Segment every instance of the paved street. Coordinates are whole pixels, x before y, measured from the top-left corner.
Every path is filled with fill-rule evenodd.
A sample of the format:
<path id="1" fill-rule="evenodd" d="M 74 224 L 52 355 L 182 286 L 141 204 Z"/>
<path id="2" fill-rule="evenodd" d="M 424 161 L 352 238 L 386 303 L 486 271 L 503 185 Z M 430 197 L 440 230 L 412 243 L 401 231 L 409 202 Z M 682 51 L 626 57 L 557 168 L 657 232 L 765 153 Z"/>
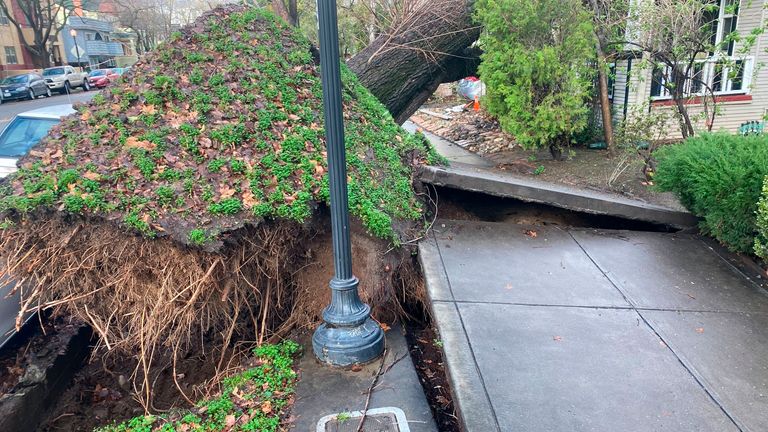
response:
<path id="1" fill-rule="evenodd" d="M 6 126 L 16 115 L 22 112 L 53 105 L 82 102 L 88 101 L 99 92 L 95 89 L 88 92 L 84 92 L 80 89 L 75 89 L 70 95 L 62 95 L 54 94 L 51 98 L 41 97 L 31 101 L 11 101 L 3 103 L 0 107 L 0 130 Z"/>
<path id="2" fill-rule="evenodd" d="M 638 431 L 768 431 L 768 294 L 694 235 L 581 229 L 445 220 L 437 222 L 430 238 L 419 246 L 421 259 L 455 397 L 467 431 Z"/>

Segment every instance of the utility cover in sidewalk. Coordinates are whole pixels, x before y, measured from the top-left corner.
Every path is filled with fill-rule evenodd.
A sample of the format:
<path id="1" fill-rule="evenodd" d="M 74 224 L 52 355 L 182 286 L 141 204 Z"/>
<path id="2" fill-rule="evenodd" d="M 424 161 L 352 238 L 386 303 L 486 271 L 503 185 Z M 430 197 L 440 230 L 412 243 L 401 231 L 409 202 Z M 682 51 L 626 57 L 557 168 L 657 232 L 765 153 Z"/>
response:
<path id="1" fill-rule="evenodd" d="M 367 410 L 365 424 L 361 430 L 364 432 L 410 432 L 405 414 L 400 408 L 392 407 L 380 408 Z M 363 414 L 362 410 L 353 412 L 332 414 L 325 416 L 318 422 L 316 432 L 353 432 L 357 431 L 360 418 Z"/>

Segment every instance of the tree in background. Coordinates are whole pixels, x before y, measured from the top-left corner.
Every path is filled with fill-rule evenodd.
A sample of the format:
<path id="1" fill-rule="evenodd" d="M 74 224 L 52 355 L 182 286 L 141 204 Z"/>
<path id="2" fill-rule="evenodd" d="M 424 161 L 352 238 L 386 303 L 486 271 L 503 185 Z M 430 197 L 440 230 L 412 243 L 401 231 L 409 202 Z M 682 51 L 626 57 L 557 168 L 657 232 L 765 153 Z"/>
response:
<path id="1" fill-rule="evenodd" d="M 31 54 L 35 67 L 44 68 L 51 66 L 51 46 L 49 41 L 57 39 L 59 34 L 72 10 L 65 7 L 64 2 L 52 0 L 15 0 L 23 19 L 19 19 L 5 1 L 0 0 L 0 9 L 17 30 L 23 47 Z M 28 33 L 22 30 L 31 29 L 31 40 Z"/>
<path id="2" fill-rule="evenodd" d="M 116 20 L 118 25 L 128 28 L 136 34 L 137 39 L 136 43 L 139 54 L 147 52 L 154 48 L 157 44 L 167 39 L 174 31 L 183 26 L 191 23 L 201 14 L 224 2 L 224 0 L 110 0 L 114 6 L 112 16 Z"/>
<path id="3" fill-rule="evenodd" d="M 749 53 L 765 27 L 757 27 L 749 34 L 742 35 L 735 31 L 735 21 L 729 21 L 731 25 L 717 38 L 719 9 L 719 3 L 708 0 L 656 0 L 652 2 L 637 2 L 631 10 L 629 19 L 635 27 L 626 42 L 645 54 L 645 67 L 652 69 L 654 85 L 660 86 L 673 99 L 683 138 L 695 135 L 694 121 L 688 107 L 690 98 L 700 98 L 703 109 L 701 115 L 708 130 L 712 129 L 717 111 L 715 93 L 722 84 L 739 73 L 746 73 L 741 57 Z M 739 6 L 739 0 L 726 3 L 726 14 L 735 16 Z M 750 3 L 746 0 L 744 7 Z"/>
<path id="4" fill-rule="evenodd" d="M 497 116 L 503 129 L 511 133 L 519 144 L 526 148 L 549 147 L 552 157 L 559 160 L 563 148 L 569 145 L 572 135 L 586 127 L 586 103 L 593 74 L 589 64 L 594 57 L 595 46 L 591 15 L 579 0 L 478 0 L 475 6 L 475 17 L 485 27 L 479 41 L 483 52 L 479 72 L 488 89 L 485 105 L 489 112 Z"/>

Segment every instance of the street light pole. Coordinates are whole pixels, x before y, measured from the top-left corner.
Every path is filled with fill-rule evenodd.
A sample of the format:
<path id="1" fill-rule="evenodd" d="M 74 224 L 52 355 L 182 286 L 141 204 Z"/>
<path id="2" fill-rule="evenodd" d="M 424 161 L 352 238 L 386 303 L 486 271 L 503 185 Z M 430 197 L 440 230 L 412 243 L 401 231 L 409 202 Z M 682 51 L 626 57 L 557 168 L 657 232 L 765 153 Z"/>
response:
<path id="1" fill-rule="evenodd" d="M 349 214 L 348 207 L 346 161 L 342 104 L 336 0 L 317 0 L 319 29 L 321 75 L 330 190 L 330 201 L 335 274 L 330 282 L 331 294 L 331 303 L 323 312 L 324 323 L 315 331 L 312 341 L 314 354 L 322 362 L 335 366 L 348 366 L 373 360 L 381 355 L 384 349 L 384 334 L 379 325 L 370 318 L 370 307 L 362 302 L 358 293 L 359 282 L 352 272 Z"/>
<path id="2" fill-rule="evenodd" d="M 77 58 L 78 67 L 80 67 L 80 55 L 79 48 L 77 40 L 77 33 L 76 29 L 70 29 L 70 34 L 72 37 L 75 45 Z"/>

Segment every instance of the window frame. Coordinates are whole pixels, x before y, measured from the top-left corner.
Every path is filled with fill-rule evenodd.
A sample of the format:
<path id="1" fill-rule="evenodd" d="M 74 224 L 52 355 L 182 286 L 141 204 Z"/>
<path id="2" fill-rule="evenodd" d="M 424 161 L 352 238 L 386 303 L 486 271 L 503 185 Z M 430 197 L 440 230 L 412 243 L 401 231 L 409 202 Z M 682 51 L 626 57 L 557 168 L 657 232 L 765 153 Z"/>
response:
<path id="1" fill-rule="evenodd" d="M 5 64 L 10 65 L 18 65 L 19 63 L 18 58 L 18 54 L 15 46 L 4 46 Z"/>
<path id="2" fill-rule="evenodd" d="M 726 77 L 725 83 L 720 85 L 720 90 L 713 89 L 713 94 L 716 96 L 750 94 L 751 90 L 752 78 L 755 59 L 754 56 L 743 56 L 745 57 L 731 58 L 732 62 L 741 62 L 742 71 L 739 77 L 730 77 L 730 65 L 723 65 L 722 76 Z M 714 56 L 705 59 L 697 60 L 696 64 L 704 64 L 700 71 L 703 76 L 702 81 L 706 83 L 708 87 L 712 88 L 718 75 L 717 70 L 718 66 L 724 64 L 720 61 L 725 57 L 721 56 Z M 659 100 L 667 100 L 673 98 L 664 84 L 669 74 L 669 66 L 663 65 L 662 81 L 660 87 L 660 95 L 653 96 L 652 92 L 654 88 L 653 83 L 649 89 L 650 97 L 652 101 Z M 688 78 L 685 85 L 686 87 L 685 92 L 686 96 L 705 96 L 704 86 L 698 91 L 694 92 L 690 91 L 693 82 Z M 733 88 L 734 84 L 740 81 L 740 88 L 735 90 Z M 653 73 L 654 68 L 651 73 L 651 81 L 653 82 Z"/>

